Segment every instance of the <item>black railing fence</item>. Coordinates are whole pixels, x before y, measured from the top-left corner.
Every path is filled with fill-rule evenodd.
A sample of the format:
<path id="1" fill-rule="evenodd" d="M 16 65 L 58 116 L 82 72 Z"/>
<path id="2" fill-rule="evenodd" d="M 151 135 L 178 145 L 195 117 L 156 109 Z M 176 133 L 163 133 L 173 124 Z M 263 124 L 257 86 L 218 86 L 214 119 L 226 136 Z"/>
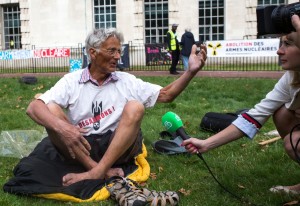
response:
<path id="1" fill-rule="evenodd" d="M 37 48 L 33 47 L 32 50 L 6 50 L 0 51 L 0 73 L 44 73 L 69 72 L 72 70 L 72 66 L 81 67 L 86 66 L 87 61 L 84 49 L 80 44 L 78 47 L 58 48 Z M 130 42 L 124 46 L 121 60 L 118 68 L 121 70 L 136 71 L 168 71 L 171 61 L 170 57 L 165 49 L 163 45 L 157 45 L 133 44 Z M 278 63 L 278 56 L 267 57 L 259 56 L 257 57 L 208 57 L 204 71 L 282 71 Z M 182 62 L 180 60 L 178 67 L 179 70 L 183 70 Z"/>

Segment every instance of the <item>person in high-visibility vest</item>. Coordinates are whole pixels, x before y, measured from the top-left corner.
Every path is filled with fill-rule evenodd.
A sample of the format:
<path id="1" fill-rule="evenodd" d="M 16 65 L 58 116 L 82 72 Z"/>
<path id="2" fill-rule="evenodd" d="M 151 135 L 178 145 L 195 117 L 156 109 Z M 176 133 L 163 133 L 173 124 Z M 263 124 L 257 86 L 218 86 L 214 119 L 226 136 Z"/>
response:
<path id="1" fill-rule="evenodd" d="M 180 56 L 180 50 L 179 43 L 177 39 L 177 35 L 176 31 L 178 26 L 178 24 L 173 24 L 172 27 L 172 29 L 167 32 L 167 43 L 168 47 L 167 49 L 171 55 L 172 61 L 172 62 L 171 66 L 169 70 L 170 70 L 170 74 L 174 74 L 175 75 L 180 74 L 175 70 L 177 70 L 176 67 L 178 63 Z"/>
<path id="2" fill-rule="evenodd" d="M 11 38 L 10 43 L 10 49 L 14 49 L 14 42 Z"/>

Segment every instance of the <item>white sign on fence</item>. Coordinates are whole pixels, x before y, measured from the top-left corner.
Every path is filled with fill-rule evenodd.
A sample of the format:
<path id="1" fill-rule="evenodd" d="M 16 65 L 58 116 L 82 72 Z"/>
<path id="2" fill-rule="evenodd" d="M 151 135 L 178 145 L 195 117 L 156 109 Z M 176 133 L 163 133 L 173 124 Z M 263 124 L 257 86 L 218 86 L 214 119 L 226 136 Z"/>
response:
<path id="1" fill-rule="evenodd" d="M 278 51 L 280 41 L 276 38 L 277 39 L 266 39 L 244 40 L 240 40 L 218 41 L 208 41 L 206 42 L 208 55 L 210 57 L 248 57 L 273 56 L 277 56 L 277 49 Z"/>

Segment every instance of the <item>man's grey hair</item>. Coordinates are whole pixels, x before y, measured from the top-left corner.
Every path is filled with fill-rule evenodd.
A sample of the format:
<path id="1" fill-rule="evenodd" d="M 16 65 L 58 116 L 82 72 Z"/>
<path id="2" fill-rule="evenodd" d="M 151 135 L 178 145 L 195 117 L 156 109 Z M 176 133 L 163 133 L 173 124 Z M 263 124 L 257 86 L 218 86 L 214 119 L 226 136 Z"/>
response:
<path id="1" fill-rule="evenodd" d="M 191 32 L 191 28 L 187 28 L 186 27 L 185 32 Z"/>
<path id="2" fill-rule="evenodd" d="M 87 55 L 87 56 L 89 63 L 91 59 L 90 54 L 90 48 L 92 48 L 96 49 L 97 52 L 99 52 L 99 48 L 103 42 L 105 42 L 109 37 L 113 36 L 117 38 L 120 42 L 122 44 L 124 40 L 123 35 L 123 34 L 116 29 L 114 28 L 101 28 L 97 29 L 93 29 L 88 35 L 85 41 L 85 47 Z"/>

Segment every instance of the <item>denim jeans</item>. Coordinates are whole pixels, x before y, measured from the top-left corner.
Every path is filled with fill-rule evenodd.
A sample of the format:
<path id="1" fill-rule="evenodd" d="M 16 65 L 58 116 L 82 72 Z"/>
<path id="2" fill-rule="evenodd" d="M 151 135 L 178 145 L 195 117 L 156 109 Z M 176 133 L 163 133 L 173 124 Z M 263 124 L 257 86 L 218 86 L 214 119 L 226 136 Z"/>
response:
<path id="1" fill-rule="evenodd" d="M 184 66 L 184 70 L 187 70 L 188 68 L 188 61 L 189 57 L 187 56 L 182 55 L 182 61 Z"/>

